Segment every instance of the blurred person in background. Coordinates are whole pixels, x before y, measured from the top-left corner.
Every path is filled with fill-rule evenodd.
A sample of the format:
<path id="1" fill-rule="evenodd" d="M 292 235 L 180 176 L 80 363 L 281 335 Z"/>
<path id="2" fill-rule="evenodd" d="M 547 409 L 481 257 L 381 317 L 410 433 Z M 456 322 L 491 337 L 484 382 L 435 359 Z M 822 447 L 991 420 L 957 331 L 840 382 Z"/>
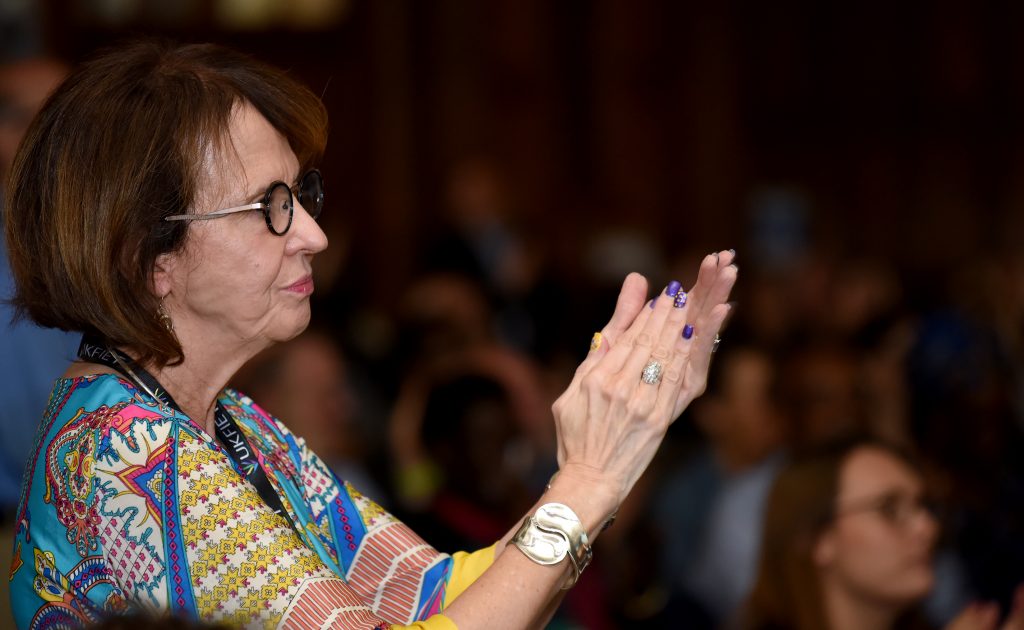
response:
<path id="1" fill-rule="evenodd" d="M 63 371 L 74 358 L 79 337 L 54 329 L 42 328 L 27 320 L 15 321 L 15 313 L 9 302 L 14 295 L 14 282 L 8 262 L 5 242 L 0 238 L 0 399 L 4 403 L 0 408 L 0 519 L 9 524 L 18 501 L 24 465 L 31 451 L 35 429 L 50 393 L 54 375 Z M 68 71 L 64 64 L 51 58 L 33 57 L 0 64 L 0 228 L 3 224 L 7 181 L 16 150 L 32 119 Z"/>
<path id="2" fill-rule="evenodd" d="M 427 249 L 423 265 L 427 270 L 458 274 L 477 284 L 493 311 L 494 334 L 503 342 L 518 350 L 542 356 L 550 350 L 552 331 L 560 329 L 557 318 L 567 301 L 554 285 L 540 240 L 522 228 L 522 217 L 500 167 L 494 160 L 479 155 L 458 161 L 449 174 L 445 191 L 443 231 Z"/>
<path id="3" fill-rule="evenodd" d="M 399 308 L 397 326 L 399 331 L 400 369 L 409 372 L 423 369 L 431 370 L 459 360 L 468 350 L 497 343 L 494 315 L 481 286 L 469 276 L 454 272 L 428 272 L 414 279 L 403 293 Z"/>
<path id="4" fill-rule="evenodd" d="M 928 628 L 919 606 L 934 585 L 933 554 L 940 526 L 930 507 L 924 479 L 916 466 L 902 452 L 877 441 L 859 440 L 847 441 L 798 456 L 781 471 L 771 491 L 766 510 L 758 576 L 742 614 L 740 627 L 746 630 L 880 630 Z M 948 628 L 959 630 L 994 629 L 999 614 L 991 615 L 992 605 L 980 604 L 968 608 Z M 1001 627 L 1016 630 L 1024 627 L 1024 589 Z"/>
<path id="5" fill-rule="evenodd" d="M 14 282 L 8 260 L 5 241 L 0 237 L 0 399 L 3 403 L 0 407 L 0 566 L 9 566 L 13 547 L 14 521 L 25 464 L 31 452 L 37 427 L 51 391 L 54 375 L 63 371 L 73 358 L 79 337 L 58 330 L 40 327 L 26 319 L 17 319 L 10 302 L 14 295 Z M 6 188 L 15 152 L 32 119 L 47 97 L 65 76 L 68 69 L 58 60 L 42 57 L 29 57 L 0 63 L 0 231 L 4 225 Z M 7 594 L 8 581 L 4 579 L 0 594 L 0 619 L 10 618 L 10 606 Z"/>
<path id="6" fill-rule="evenodd" d="M 812 450 L 835 441 L 864 433 L 866 412 L 861 393 L 861 367 L 859 354 L 844 341 L 811 339 L 791 345 L 786 357 L 782 359 L 780 384 L 782 399 L 791 416 L 792 428 L 792 445 L 795 450 Z"/>
<path id="7" fill-rule="evenodd" d="M 753 583 L 759 552 L 762 516 L 768 491 L 785 458 L 789 425 L 778 399 L 778 371 L 770 355 L 756 346 L 730 345 L 715 359 L 708 391 L 691 414 L 707 442 L 687 465 L 667 472 L 654 491 L 655 515 L 652 519 L 663 545 L 657 565 L 671 593 L 665 619 L 686 617 L 694 628 L 715 628 L 733 618 Z"/>
<path id="8" fill-rule="evenodd" d="M 444 363 L 424 362 L 406 374 L 387 426 L 397 499 L 406 513 L 422 515 L 437 511 L 438 502 L 460 502 L 467 510 L 477 506 L 499 517 L 520 503 L 515 497 L 542 488 L 556 467 L 554 435 L 551 430 L 549 411 L 537 368 L 529 359 L 513 350 L 492 342 L 464 348 L 458 355 L 451 355 Z M 448 529 L 447 540 L 475 540 L 479 533 L 451 531 L 461 527 L 457 518 L 437 513 L 436 518 L 446 521 L 439 529 Z M 478 518 L 471 521 L 479 525 L 495 519 Z"/>

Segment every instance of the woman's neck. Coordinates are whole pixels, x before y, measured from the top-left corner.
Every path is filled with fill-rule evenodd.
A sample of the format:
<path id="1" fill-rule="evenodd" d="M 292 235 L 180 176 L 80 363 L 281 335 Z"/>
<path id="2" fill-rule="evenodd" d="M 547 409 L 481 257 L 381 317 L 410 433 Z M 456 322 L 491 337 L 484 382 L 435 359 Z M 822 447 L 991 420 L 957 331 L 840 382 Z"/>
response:
<path id="1" fill-rule="evenodd" d="M 187 335 L 177 332 L 185 359 L 179 364 L 150 370 L 153 375 L 170 394 L 183 412 L 199 425 L 204 427 L 209 435 L 215 435 L 214 413 L 217 398 L 233 376 L 245 363 L 262 349 L 251 344 L 239 344 L 220 336 L 206 336 Z"/>
<path id="2" fill-rule="evenodd" d="M 847 588 L 826 579 L 823 590 L 825 612 L 830 630 L 892 630 L 901 610 L 894 606 L 871 601 L 852 592 Z"/>
<path id="3" fill-rule="evenodd" d="M 235 371 L 219 370 L 212 366 L 197 366 L 187 359 L 183 363 L 173 366 L 166 366 L 161 369 L 149 369 L 154 377 L 168 392 L 180 408 L 182 412 L 206 430 L 209 435 L 215 436 L 214 411 L 217 398 Z"/>

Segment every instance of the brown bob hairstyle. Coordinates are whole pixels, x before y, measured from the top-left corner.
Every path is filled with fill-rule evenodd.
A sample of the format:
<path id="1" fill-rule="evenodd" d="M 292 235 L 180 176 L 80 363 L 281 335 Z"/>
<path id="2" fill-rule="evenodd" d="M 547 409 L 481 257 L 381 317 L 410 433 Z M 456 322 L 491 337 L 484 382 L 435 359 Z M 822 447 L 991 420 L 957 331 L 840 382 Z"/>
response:
<path id="1" fill-rule="evenodd" d="M 910 454 L 891 444 L 867 437 L 852 437 L 797 456 L 782 469 L 774 483 L 766 504 L 758 572 L 752 591 L 741 614 L 739 627 L 743 630 L 829 630 L 819 576 L 813 560 L 813 548 L 833 520 L 843 467 L 851 455 L 861 449 L 874 449 L 883 451 L 920 472 L 920 467 Z M 896 621 L 898 628 L 912 630 L 926 627 L 917 611 L 912 609 Z"/>
<path id="2" fill-rule="evenodd" d="M 182 348 L 173 333 L 165 328 L 159 316 L 159 300 L 152 291 L 152 275 L 157 256 L 182 250 L 188 231 L 187 222 L 165 222 L 163 217 L 193 212 L 206 154 L 222 151 L 232 109 L 241 102 L 253 105 L 288 141 L 302 168 L 313 166 L 322 156 L 327 136 L 327 112 L 315 94 L 284 74 L 237 52 L 209 44 L 180 45 L 147 39 L 106 51 L 75 70 L 54 93 L 30 127 L 14 160 L 9 188 L 6 234 L 16 289 L 13 303 L 20 316 L 27 316 L 43 326 L 96 334 L 114 345 L 132 350 L 138 360 L 160 367 L 183 360 Z"/>

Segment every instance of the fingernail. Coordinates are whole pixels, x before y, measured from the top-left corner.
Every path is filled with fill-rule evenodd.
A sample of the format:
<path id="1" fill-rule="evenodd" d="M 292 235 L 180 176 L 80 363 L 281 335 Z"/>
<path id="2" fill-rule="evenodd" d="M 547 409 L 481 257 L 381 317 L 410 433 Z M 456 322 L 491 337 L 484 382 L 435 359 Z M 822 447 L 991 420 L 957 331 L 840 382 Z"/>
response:
<path id="1" fill-rule="evenodd" d="M 657 298 L 656 296 L 655 298 L 649 301 L 648 306 L 649 308 L 653 309 L 655 305 Z"/>
<path id="2" fill-rule="evenodd" d="M 736 256 L 736 250 L 731 248 L 727 251 L 735 258 Z"/>
<path id="3" fill-rule="evenodd" d="M 733 262 L 730 266 L 734 268 L 734 269 L 738 274 L 738 265 L 737 265 L 734 263 Z"/>
<path id="4" fill-rule="evenodd" d="M 676 296 L 681 288 L 681 283 L 673 279 L 666 288 L 665 293 L 670 296 Z"/>
<path id="5" fill-rule="evenodd" d="M 682 333 L 682 338 L 688 340 L 692 338 L 694 331 L 693 325 L 688 324 L 684 326 Z"/>
<path id="6" fill-rule="evenodd" d="M 676 308 L 682 308 L 686 303 L 688 298 L 687 293 L 683 291 L 679 291 L 676 295 L 673 305 Z"/>

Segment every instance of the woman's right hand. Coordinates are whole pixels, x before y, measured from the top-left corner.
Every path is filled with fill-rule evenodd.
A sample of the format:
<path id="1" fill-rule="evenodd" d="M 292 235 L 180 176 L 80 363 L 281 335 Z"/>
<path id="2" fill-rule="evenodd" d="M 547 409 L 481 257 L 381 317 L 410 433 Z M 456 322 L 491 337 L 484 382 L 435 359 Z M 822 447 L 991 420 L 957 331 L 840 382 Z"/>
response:
<path id="1" fill-rule="evenodd" d="M 662 290 L 652 308 L 645 308 L 648 282 L 638 274 L 629 274 L 624 283 L 612 318 L 601 332 L 601 342 L 581 364 L 567 390 L 554 402 L 553 409 L 558 439 L 559 483 L 584 484 L 609 513 L 618 507 L 649 464 L 673 420 L 704 390 L 714 342 L 732 307 L 726 302 L 737 277 L 734 251 L 723 251 L 703 258 L 696 283 L 683 304 Z M 641 381 L 641 374 L 650 361 L 657 361 L 662 367 L 661 383 L 651 384 Z M 693 326 L 692 336 L 683 335 L 684 326 Z"/>

